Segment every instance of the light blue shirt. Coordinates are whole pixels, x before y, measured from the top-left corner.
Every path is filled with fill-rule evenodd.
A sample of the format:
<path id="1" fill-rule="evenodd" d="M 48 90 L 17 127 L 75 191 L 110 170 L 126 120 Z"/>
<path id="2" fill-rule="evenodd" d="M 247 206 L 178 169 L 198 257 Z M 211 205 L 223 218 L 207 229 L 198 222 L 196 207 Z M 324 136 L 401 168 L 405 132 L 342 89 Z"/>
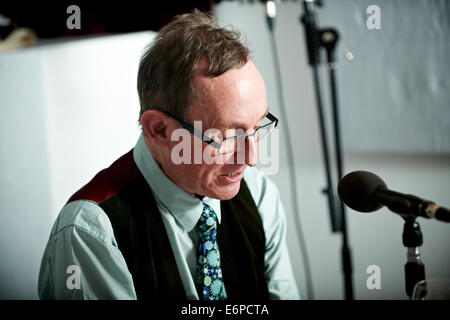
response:
<path id="1" fill-rule="evenodd" d="M 96 203 L 86 200 L 78 200 L 69 203 L 64 206 L 54 224 L 42 260 L 39 277 L 38 291 L 40 299 L 136 299 L 132 276 L 115 239 L 113 230 L 107 214 Z M 152 190 L 163 221 L 183 284 L 188 299 L 195 300 L 199 299 L 194 281 L 198 239 L 194 228 L 201 215 L 203 203 L 207 203 L 216 212 L 219 225 L 221 220 L 221 211 L 220 200 L 205 197 L 201 200 L 184 191 L 164 174 L 150 152 L 141 135 L 133 151 L 134 160 Z M 266 238 L 265 269 L 269 292 L 271 299 L 299 299 L 299 294 L 293 275 L 286 243 L 286 224 L 284 210 L 275 184 L 257 168 L 248 167 L 245 171 L 244 177 L 262 220 Z"/>

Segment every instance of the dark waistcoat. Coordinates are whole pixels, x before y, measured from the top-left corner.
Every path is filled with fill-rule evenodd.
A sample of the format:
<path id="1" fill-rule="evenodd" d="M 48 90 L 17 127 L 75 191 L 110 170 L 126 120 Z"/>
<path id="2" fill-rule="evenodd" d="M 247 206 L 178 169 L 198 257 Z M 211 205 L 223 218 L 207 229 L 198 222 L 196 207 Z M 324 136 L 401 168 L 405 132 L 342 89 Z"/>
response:
<path id="1" fill-rule="evenodd" d="M 149 186 L 135 164 L 131 150 L 112 164 L 109 168 L 102 170 L 86 185 L 70 198 L 69 202 L 82 199 L 96 202 L 105 212 L 110 219 L 117 243 L 132 276 L 138 299 L 186 299 L 184 288 L 161 216 Z M 265 237 L 261 219 L 254 201 L 244 180 L 242 180 L 239 193 L 231 200 L 221 201 L 221 221 L 217 230 L 217 239 L 220 251 L 222 272 L 228 299 L 268 299 L 268 291 L 264 269 Z"/>

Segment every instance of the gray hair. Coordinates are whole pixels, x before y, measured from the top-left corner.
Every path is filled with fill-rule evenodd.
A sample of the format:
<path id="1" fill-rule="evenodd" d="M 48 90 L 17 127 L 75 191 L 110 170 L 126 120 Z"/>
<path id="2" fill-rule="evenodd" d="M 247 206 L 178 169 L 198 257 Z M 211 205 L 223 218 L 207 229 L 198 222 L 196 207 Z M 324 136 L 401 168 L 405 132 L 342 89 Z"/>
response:
<path id="1" fill-rule="evenodd" d="M 185 118 L 186 111 L 191 105 L 194 95 L 194 81 L 199 71 L 198 65 L 201 60 L 206 59 L 207 67 L 203 75 L 209 77 L 219 76 L 231 69 L 242 67 L 249 59 L 249 50 L 240 40 L 240 33 L 235 30 L 231 30 L 219 27 L 216 18 L 210 13 L 204 13 L 196 10 L 190 13 L 176 16 L 172 22 L 162 28 L 155 39 L 146 50 L 141 59 L 138 72 L 137 87 L 140 103 L 139 123 L 143 113 L 150 107 L 159 107 L 183 119 Z"/>

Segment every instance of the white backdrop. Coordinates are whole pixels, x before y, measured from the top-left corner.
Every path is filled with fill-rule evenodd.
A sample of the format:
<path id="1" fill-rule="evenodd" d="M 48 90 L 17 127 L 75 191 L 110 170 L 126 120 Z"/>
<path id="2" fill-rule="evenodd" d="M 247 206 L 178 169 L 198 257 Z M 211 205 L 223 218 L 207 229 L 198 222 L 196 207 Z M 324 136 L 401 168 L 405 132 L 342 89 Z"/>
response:
<path id="1" fill-rule="evenodd" d="M 139 109 L 139 103 L 136 88 L 136 80 L 139 60 L 144 48 L 155 35 L 151 31 L 133 34 L 94 38 L 49 44 L 20 51 L 0 53 L 1 164 L 2 168 L 0 202 L 1 213 L 0 220 L 0 298 L 37 299 L 37 277 L 41 258 L 54 220 L 62 207 L 71 195 L 87 182 L 100 170 L 108 166 L 118 157 L 133 148 L 139 134 L 137 122 Z"/>

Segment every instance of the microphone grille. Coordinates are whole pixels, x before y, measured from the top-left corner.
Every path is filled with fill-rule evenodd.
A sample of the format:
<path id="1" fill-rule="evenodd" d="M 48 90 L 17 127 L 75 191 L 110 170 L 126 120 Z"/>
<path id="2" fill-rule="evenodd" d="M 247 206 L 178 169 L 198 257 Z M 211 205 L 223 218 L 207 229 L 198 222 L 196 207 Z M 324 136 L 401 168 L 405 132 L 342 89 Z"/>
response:
<path id="1" fill-rule="evenodd" d="M 355 171 L 348 174 L 342 178 L 338 185 L 338 194 L 342 201 L 349 207 L 354 210 L 361 212 L 371 212 L 380 209 L 383 205 L 375 201 L 373 196 L 375 191 L 379 188 L 388 188 L 381 178 L 371 172 L 363 171 Z"/>

